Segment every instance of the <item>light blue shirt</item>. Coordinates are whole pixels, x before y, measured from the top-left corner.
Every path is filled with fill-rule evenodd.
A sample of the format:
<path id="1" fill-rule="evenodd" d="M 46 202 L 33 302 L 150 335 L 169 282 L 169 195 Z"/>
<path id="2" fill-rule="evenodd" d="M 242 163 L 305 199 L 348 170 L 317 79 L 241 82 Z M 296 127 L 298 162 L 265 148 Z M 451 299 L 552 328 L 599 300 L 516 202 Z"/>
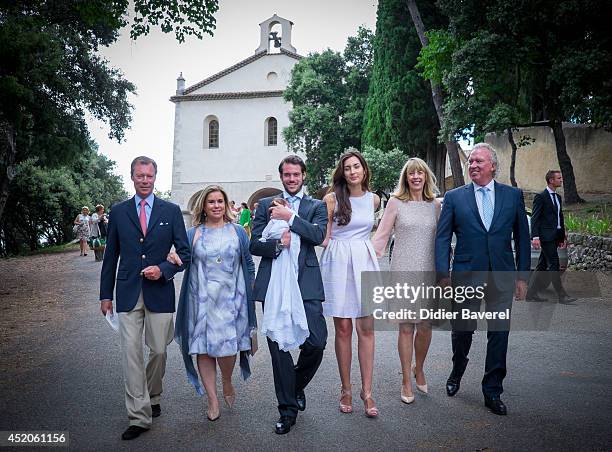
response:
<path id="1" fill-rule="evenodd" d="M 148 226 L 154 202 L 154 196 L 153 192 L 145 199 L 146 202 L 145 206 L 145 210 L 147 225 Z M 140 203 L 142 199 L 137 193 L 134 198 L 135 200 L 137 217 L 140 218 Z"/>
<path id="2" fill-rule="evenodd" d="M 283 191 L 283 198 L 286 200 L 292 196 L 297 197 L 297 200 L 295 201 L 291 207 L 296 213 L 300 210 L 299 209 L 301 201 L 304 196 L 304 192 L 303 187 L 297 194 L 293 195 L 291 195 L 284 190 Z M 296 214 L 293 214 L 287 223 L 291 226 L 292 226 Z"/>
<path id="3" fill-rule="evenodd" d="M 474 182 L 472 182 L 474 186 L 475 197 L 480 217 L 484 224 L 484 216 L 482 204 L 483 193 L 478 189 L 482 187 Z M 484 186 L 488 189 L 488 193 L 491 204 L 494 212 L 495 204 L 495 197 L 494 182 L 493 178 L 488 184 Z"/>

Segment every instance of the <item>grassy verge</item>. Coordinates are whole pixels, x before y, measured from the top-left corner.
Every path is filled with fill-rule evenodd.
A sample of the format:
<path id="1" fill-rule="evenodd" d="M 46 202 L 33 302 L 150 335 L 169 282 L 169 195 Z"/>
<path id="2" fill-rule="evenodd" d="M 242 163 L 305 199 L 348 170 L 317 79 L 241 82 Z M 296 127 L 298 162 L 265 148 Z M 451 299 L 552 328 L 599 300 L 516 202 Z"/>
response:
<path id="1" fill-rule="evenodd" d="M 51 254 L 75 251 L 79 250 L 79 243 L 72 243 L 70 242 L 65 244 L 53 246 L 44 247 L 34 251 L 29 251 L 22 254 L 23 255 L 32 255 Z"/>
<path id="2" fill-rule="evenodd" d="M 572 209 L 565 214 L 565 224 L 568 232 L 576 232 L 601 236 L 612 236 L 612 207 L 608 204 L 594 204 L 585 206 L 581 209 Z"/>

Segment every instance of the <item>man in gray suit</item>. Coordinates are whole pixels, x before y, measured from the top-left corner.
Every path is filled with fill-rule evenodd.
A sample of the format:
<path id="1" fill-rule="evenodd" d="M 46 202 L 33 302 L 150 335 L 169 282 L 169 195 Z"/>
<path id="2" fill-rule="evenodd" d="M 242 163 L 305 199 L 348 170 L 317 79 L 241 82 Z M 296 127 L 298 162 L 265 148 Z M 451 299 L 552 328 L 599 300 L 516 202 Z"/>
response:
<path id="1" fill-rule="evenodd" d="M 306 403 L 304 390 L 315 374 L 321 363 L 327 339 L 327 330 L 322 308 L 324 293 L 320 270 L 314 247 L 321 244 L 325 237 L 327 222 L 327 213 L 325 204 L 304 194 L 303 187 L 306 168 L 302 159 L 294 154 L 284 158 L 279 165 L 280 178 L 284 187 L 283 197 L 298 215 L 282 205 L 270 208 L 274 196 L 260 200 L 254 220 L 250 248 L 251 254 L 262 257 L 255 282 L 254 295 L 256 300 L 264 302 L 270 279 L 272 264 L 283 249 L 292 246 L 290 230 L 299 235 L 301 240 L 298 262 L 299 266 L 298 281 L 308 324 L 310 334 L 303 345 L 296 366 L 290 353 L 279 349 L 278 344 L 268 338 L 268 344 L 272 360 L 274 380 L 280 418 L 276 425 L 276 434 L 284 434 L 290 431 L 291 426 L 295 424 L 298 410 L 305 411 Z M 290 228 L 279 240 L 260 241 L 264 229 L 270 219 L 279 219 L 288 221 Z"/>

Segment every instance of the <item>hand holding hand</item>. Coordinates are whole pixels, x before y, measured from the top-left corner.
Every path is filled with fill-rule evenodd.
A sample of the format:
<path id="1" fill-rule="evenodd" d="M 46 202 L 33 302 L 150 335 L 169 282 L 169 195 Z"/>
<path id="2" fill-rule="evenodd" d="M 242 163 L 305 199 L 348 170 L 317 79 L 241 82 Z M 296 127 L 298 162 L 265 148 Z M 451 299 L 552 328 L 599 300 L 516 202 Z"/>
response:
<path id="1" fill-rule="evenodd" d="M 158 266 L 147 266 L 142 272 L 143 276 L 147 279 L 152 280 L 158 280 L 161 276 L 161 271 Z"/>
<path id="2" fill-rule="evenodd" d="M 534 249 L 540 249 L 541 246 L 540 241 L 539 239 L 533 239 L 532 241 L 532 245 Z"/>
<path id="3" fill-rule="evenodd" d="M 167 257 L 167 261 L 175 265 L 181 266 L 183 265 L 182 261 L 179 256 L 175 251 L 171 251 L 168 255 Z"/>

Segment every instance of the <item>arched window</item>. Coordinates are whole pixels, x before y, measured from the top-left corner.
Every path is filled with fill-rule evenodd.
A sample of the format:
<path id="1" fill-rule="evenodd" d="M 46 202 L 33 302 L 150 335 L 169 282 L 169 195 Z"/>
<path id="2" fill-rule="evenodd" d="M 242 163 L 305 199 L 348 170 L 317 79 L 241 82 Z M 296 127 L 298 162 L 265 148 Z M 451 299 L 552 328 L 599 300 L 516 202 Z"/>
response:
<path id="1" fill-rule="evenodd" d="M 265 126 L 265 146 L 276 146 L 278 143 L 278 126 L 276 118 L 270 117 L 266 119 Z"/>
<path id="2" fill-rule="evenodd" d="M 209 130 L 208 145 L 209 148 L 218 148 L 219 146 L 219 124 L 217 120 L 211 120 L 208 126 Z"/>
<path id="3" fill-rule="evenodd" d="M 205 119 L 203 123 L 203 149 L 215 149 L 219 148 L 219 119 L 214 115 L 208 115 Z"/>

